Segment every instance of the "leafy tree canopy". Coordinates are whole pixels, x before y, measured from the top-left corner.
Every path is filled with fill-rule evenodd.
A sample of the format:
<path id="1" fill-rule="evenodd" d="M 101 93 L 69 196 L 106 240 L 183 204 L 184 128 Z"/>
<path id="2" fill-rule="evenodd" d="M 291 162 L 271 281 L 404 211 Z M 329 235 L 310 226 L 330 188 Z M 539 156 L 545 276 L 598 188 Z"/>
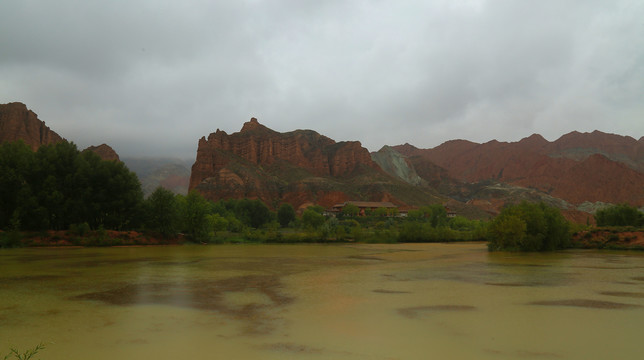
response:
<path id="1" fill-rule="evenodd" d="M 491 223 L 488 228 L 488 248 L 492 251 L 502 250 L 517 251 L 547 251 L 566 248 L 570 246 L 570 226 L 558 209 L 548 206 L 543 203 L 534 204 L 534 203 L 524 202 L 505 208 Z"/>
<path id="2" fill-rule="evenodd" d="M 291 222 L 295 220 L 295 211 L 292 205 L 287 203 L 283 203 L 280 207 L 277 214 L 278 221 L 281 227 L 287 227 Z"/>
<path id="3" fill-rule="evenodd" d="M 635 226 L 637 227 L 644 226 L 644 214 L 636 208 L 627 204 L 620 204 L 601 209 L 596 212 L 595 217 L 598 226 Z"/>
<path id="4" fill-rule="evenodd" d="M 0 145 L 0 211 L 0 228 L 12 227 L 27 230 L 41 230 L 45 229 L 66 230 L 72 224 L 87 223 L 93 228 L 103 226 L 114 229 L 131 228 L 139 210 L 143 197 L 138 179 L 122 162 L 104 161 L 93 152 L 80 152 L 74 143 L 64 142 L 42 146 L 35 153 L 21 141 L 14 143 L 4 143 Z"/>

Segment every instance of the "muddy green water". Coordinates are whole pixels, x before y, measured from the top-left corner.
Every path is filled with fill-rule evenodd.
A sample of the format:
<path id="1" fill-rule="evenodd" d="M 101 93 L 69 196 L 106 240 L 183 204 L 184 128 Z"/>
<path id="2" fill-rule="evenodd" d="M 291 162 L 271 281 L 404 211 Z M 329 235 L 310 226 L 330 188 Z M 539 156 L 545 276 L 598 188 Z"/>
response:
<path id="1" fill-rule="evenodd" d="M 25 349 L 41 342 L 48 346 L 40 355 L 43 360 L 108 359 L 516 359 L 640 359 L 644 353 L 644 253 L 633 252 L 568 251 L 548 254 L 487 253 L 484 244 L 408 244 L 400 245 L 255 245 L 64 249 L 21 249 L 0 251 L 0 359 L 13 347 Z"/>

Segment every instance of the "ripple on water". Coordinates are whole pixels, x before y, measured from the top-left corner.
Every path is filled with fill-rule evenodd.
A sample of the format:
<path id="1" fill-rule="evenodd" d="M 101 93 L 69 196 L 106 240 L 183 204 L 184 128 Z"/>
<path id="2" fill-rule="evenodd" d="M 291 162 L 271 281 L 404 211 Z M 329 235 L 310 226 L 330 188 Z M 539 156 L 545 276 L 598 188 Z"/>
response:
<path id="1" fill-rule="evenodd" d="M 618 297 L 639 298 L 644 298 L 644 293 L 640 292 L 629 292 L 609 291 L 603 291 L 598 293 L 605 295 Z"/>
<path id="2" fill-rule="evenodd" d="M 304 345 L 297 344 L 291 343 L 273 343 L 271 344 L 265 344 L 256 347 L 259 349 L 280 352 L 296 354 L 322 354 L 323 352 L 322 348 L 317 348 Z"/>
<path id="3" fill-rule="evenodd" d="M 485 285 L 497 286 L 510 287 L 524 287 L 539 286 L 543 286 L 546 284 L 539 282 L 486 282 Z"/>
<path id="4" fill-rule="evenodd" d="M 587 299 L 565 299 L 563 300 L 538 301 L 527 303 L 530 305 L 553 306 L 560 306 L 579 307 L 583 308 L 604 309 L 627 309 L 640 308 L 643 306 L 632 304 L 622 303 L 607 301 L 603 301 Z"/>
<path id="5" fill-rule="evenodd" d="M 421 314 L 431 312 L 450 312 L 467 311 L 471 311 L 476 309 L 476 307 L 467 305 L 433 305 L 429 306 L 422 306 L 402 308 L 398 309 L 398 313 L 403 316 L 409 318 L 418 318 Z"/>
<path id="6" fill-rule="evenodd" d="M 372 291 L 376 293 L 391 294 L 408 294 L 412 292 L 406 291 L 391 290 L 385 289 L 375 289 Z"/>
<path id="7" fill-rule="evenodd" d="M 213 311 L 247 322 L 247 333 L 269 333 L 272 329 L 271 322 L 277 320 L 269 315 L 274 309 L 290 304 L 294 299 L 281 292 L 282 285 L 279 277 L 272 275 L 249 275 L 233 277 L 219 280 L 205 280 L 176 283 L 156 283 L 128 284 L 120 287 L 105 291 L 87 293 L 72 297 L 73 300 L 92 300 L 99 301 L 114 305 L 124 306 L 142 304 L 167 305 Z"/>

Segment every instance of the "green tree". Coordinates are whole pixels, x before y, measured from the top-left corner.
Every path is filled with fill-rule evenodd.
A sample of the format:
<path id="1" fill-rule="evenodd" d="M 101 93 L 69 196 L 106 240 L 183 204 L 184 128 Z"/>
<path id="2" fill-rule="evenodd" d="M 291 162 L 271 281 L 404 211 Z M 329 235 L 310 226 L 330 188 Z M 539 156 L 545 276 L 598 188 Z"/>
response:
<path id="1" fill-rule="evenodd" d="M 341 213 L 343 217 L 344 216 L 353 217 L 358 216 L 359 212 L 359 207 L 353 204 L 346 204 L 342 209 Z"/>
<path id="2" fill-rule="evenodd" d="M 512 251 L 517 251 L 521 250 L 520 244 L 525 240 L 527 227 L 526 222 L 516 215 L 506 213 L 498 216 L 488 227 L 488 238 L 489 236 L 488 249 L 491 251 L 507 250 Z"/>
<path id="3" fill-rule="evenodd" d="M 644 214 L 634 207 L 627 204 L 621 204 L 617 205 L 611 206 L 598 210 L 595 214 L 595 218 L 598 226 L 635 226 L 637 227 L 644 226 Z"/>
<path id="4" fill-rule="evenodd" d="M 193 241 L 202 242 L 209 242 L 210 226 L 208 215 L 209 215 L 209 202 L 203 198 L 201 194 L 192 189 L 186 197 L 179 197 L 180 201 L 183 228 L 186 232 L 187 236 Z"/>
<path id="5" fill-rule="evenodd" d="M 523 203 L 505 208 L 488 227 L 488 237 L 489 241 L 488 248 L 492 251 L 499 250 L 522 251 L 547 251 L 566 248 L 570 246 L 570 226 L 558 209 L 548 206 L 543 203 L 536 204 L 523 202 Z"/>
<path id="6" fill-rule="evenodd" d="M 241 200 L 237 200 L 234 204 L 234 210 L 235 216 L 247 226 L 254 228 L 259 228 L 263 225 L 271 221 L 273 218 L 271 213 L 267 206 L 261 201 L 256 199 L 256 200 L 243 199 Z"/>
<path id="7" fill-rule="evenodd" d="M 214 232 L 221 231 L 227 230 L 228 228 L 229 223 L 227 219 L 218 214 L 214 214 L 210 215 L 210 222 Z"/>
<path id="8" fill-rule="evenodd" d="M 82 158 L 90 164 L 89 172 L 87 179 L 90 189 L 83 200 L 92 205 L 88 212 L 92 217 L 89 222 L 93 227 L 103 226 L 109 229 L 117 229 L 132 228 L 136 225 L 143 200 L 143 193 L 137 176 L 126 167 L 124 163 L 116 161 L 103 161 L 95 153 L 87 151 L 81 154 Z"/>
<path id="9" fill-rule="evenodd" d="M 378 207 L 380 208 L 375 209 L 373 213 L 374 216 L 381 217 L 389 216 L 390 214 L 390 213 L 389 209 L 382 207 Z"/>
<path id="10" fill-rule="evenodd" d="M 425 241 L 425 238 L 423 228 L 423 223 L 416 221 L 406 221 L 401 227 L 399 233 L 398 241 L 403 242 L 420 242 Z"/>
<path id="11" fill-rule="evenodd" d="M 306 208 L 314 211 L 320 214 L 323 214 L 325 210 L 325 208 L 323 206 L 319 205 L 311 205 Z"/>
<path id="12" fill-rule="evenodd" d="M 291 222 L 295 220 L 295 211 L 292 205 L 288 203 L 283 203 L 280 207 L 277 214 L 278 221 L 281 227 L 287 227 Z"/>
<path id="13" fill-rule="evenodd" d="M 449 220 L 449 227 L 452 229 L 461 231 L 474 230 L 476 227 L 476 223 L 473 221 L 471 221 L 466 218 L 462 216 L 457 216 Z"/>
<path id="14" fill-rule="evenodd" d="M 26 197 L 30 198 L 33 196 L 31 188 L 31 174 L 34 169 L 34 165 L 35 157 L 33 151 L 22 141 L 16 142 L 7 142 L 0 144 L 0 229 L 8 229 L 11 224 L 11 219 L 15 216 L 17 221 L 21 219 L 19 207 Z"/>
<path id="15" fill-rule="evenodd" d="M 20 223 L 21 228 L 37 230 L 48 228 L 59 230 L 67 229 L 70 225 L 87 222 L 94 228 L 102 225 L 114 229 L 132 226 L 132 219 L 136 218 L 143 198 L 138 178 L 125 167 L 122 162 L 104 161 L 92 152 L 80 153 L 74 144 L 64 141 L 51 145 L 41 146 L 35 154 L 24 143 L 4 144 L 0 146 L 0 200 L 0 227 L 7 227 L 10 219 L 16 218 Z"/>
<path id="16" fill-rule="evenodd" d="M 413 209 L 408 211 L 407 217 L 409 220 L 413 220 L 418 221 L 422 220 L 425 218 L 425 214 L 422 210 L 418 209 Z"/>
<path id="17" fill-rule="evenodd" d="M 180 220 L 180 212 L 179 205 L 174 193 L 162 187 L 158 187 L 146 200 L 144 205 L 145 209 L 146 224 L 148 229 L 155 231 L 166 237 L 174 237 L 178 232 Z"/>
<path id="18" fill-rule="evenodd" d="M 446 226 L 448 222 L 447 212 L 444 206 L 440 204 L 434 204 L 429 206 L 425 210 L 429 217 L 429 221 L 433 227 L 437 227 Z"/>
<path id="19" fill-rule="evenodd" d="M 311 209 L 306 209 L 302 215 L 302 221 L 305 226 L 312 229 L 317 229 L 324 224 L 325 220 L 324 216 L 315 211 Z"/>

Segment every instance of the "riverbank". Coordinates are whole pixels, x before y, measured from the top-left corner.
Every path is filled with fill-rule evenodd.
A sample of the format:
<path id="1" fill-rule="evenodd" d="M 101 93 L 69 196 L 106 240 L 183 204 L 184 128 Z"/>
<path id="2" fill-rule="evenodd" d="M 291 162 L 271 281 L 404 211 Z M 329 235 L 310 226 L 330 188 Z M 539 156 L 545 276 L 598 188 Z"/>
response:
<path id="1" fill-rule="evenodd" d="M 627 250 L 644 250 L 644 231 L 631 229 L 615 228 L 597 228 L 578 232 L 573 235 L 572 242 L 574 247 L 588 249 L 604 249 Z"/>
<path id="2" fill-rule="evenodd" d="M 180 245 L 189 241 L 182 235 L 170 238 L 165 238 L 159 235 L 134 231 L 94 230 L 81 234 L 67 230 L 58 231 L 50 230 L 39 232 L 0 232 L 1 247 L 68 247 L 72 246 L 91 247 L 164 245 Z M 644 231 L 631 229 L 617 228 L 596 228 L 589 230 L 580 231 L 572 235 L 572 244 L 573 248 L 593 249 L 644 250 Z M 265 241 L 251 237 L 247 239 L 229 234 L 219 237 L 219 243 L 238 243 L 242 242 L 261 243 L 352 243 L 357 241 L 350 239 L 321 241 L 317 235 L 298 232 L 289 232 L 278 236 L 277 240 Z"/>
<path id="3" fill-rule="evenodd" d="M 38 232 L 0 232 L 0 238 L 3 243 L 3 247 L 58 247 L 81 246 L 129 246 L 152 245 L 176 245 L 184 243 L 186 239 L 182 235 L 172 238 L 164 238 L 162 237 L 135 231 L 125 231 L 103 230 L 88 231 L 81 234 L 67 230 L 56 231 L 52 230 Z"/>

